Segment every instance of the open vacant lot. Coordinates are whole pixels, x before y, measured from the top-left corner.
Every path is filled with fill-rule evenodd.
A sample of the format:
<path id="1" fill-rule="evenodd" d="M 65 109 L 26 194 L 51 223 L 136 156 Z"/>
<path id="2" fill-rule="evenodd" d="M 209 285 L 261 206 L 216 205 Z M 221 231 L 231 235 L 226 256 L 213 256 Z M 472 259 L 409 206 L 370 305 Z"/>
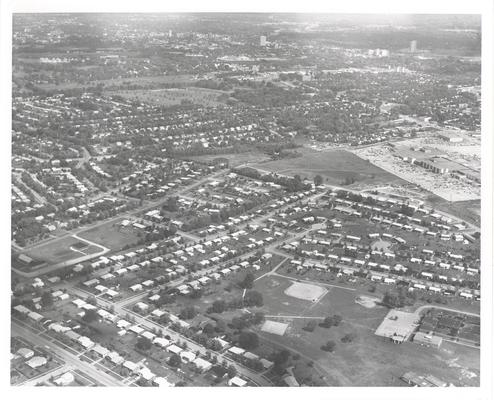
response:
<path id="1" fill-rule="evenodd" d="M 100 225 L 77 234 L 82 238 L 98 243 L 115 251 L 121 249 L 127 245 L 135 244 L 139 239 L 135 231 L 131 228 L 120 226 L 121 220 L 117 220 Z"/>
<path id="2" fill-rule="evenodd" d="M 108 92 L 111 95 L 118 95 L 128 99 L 164 106 L 171 106 L 180 104 L 183 101 L 189 101 L 196 104 L 208 107 L 214 107 L 223 104 L 219 99 L 225 92 L 209 89 L 193 87 L 187 87 L 185 88 L 153 89 L 137 90 L 123 90 Z"/>
<path id="3" fill-rule="evenodd" d="M 326 372 L 326 384 L 337 386 L 379 386 L 383 385 L 401 386 L 399 379 L 404 372 L 413 371 L 422 374 L 431 374 L 445 381 L 460 386 L 475 386 L 479 384 L 479 354 L 478 350 L 454 344 L 446 343 L 439 349 L 432 349 L 407 342 L 401 345 L 396 345 L 385 339 L 377 337 L 374 333 L 388 311 L 385 307 L 379 306 L 368 308 L 356 302 L 356 298 L 364 293 L 334 287 L 330 287 L 328 293 L 317 303 L 295 299 L 286 295 L 283 291 L 293 282 L 278 276 L 274 277 L 268 276 L 256 282 L 256 288 L 264 293 L 264 309 L 269 320 L 269 315 L 279 315 L 276 321 L 290 324 L 283 336 L 260 331 L 259 334 L 284 346 L 293 352 L 298 352 L 312 359 L 320 369 Z M 304 330 L 311 318 L 318 323 L 322 322 L 322 318 L 336 314 L 341 315 L 344 320 L 337 326 L 327 328 L 317 325 L 313 332 Z M 331 340 L 335 342 L 334 352 L 321 351 L 321 346 Z M 348 334 L 352 336 L 351 342 L 343 343 L 340 339 Z"/>
<path id="4" fill-rule="evenodd" d="M 311 179 L 316 175 L 321 175 L 325 183 L 337 185 L 344 183 L 347 178 L 356 182 L 354 183 L 370 183 L 374 184 L 393 183 L 406 183 L 396 176 L 377 167 L 345 150 L 336 149 L 321 151 L 317 151 L 304 148 L 296 150 L 303 156 L 295 158 L 284 159 L 255 164 L 254 167 L 264 170 L 289 175 L 299 175 Z"/>

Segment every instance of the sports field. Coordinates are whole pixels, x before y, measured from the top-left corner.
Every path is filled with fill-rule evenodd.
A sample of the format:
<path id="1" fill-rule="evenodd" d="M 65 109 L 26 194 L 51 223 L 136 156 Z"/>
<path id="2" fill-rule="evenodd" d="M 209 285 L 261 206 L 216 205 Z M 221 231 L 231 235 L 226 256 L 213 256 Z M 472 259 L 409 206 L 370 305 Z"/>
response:
<path id="1" fill-rule="evenodd" d="M 88 255 L 100 252 L 103 248 L 88 244 L 72 237 L 68 237 L 50 242 L 25 252 L 25 254 L 37 260 L 41 260 L 48 263 L 53 264 L 66 261 Z"/>
<path id="2" fill-rule="evenodd" d="M 283 159 L 255 164 L 253 167 L 272 172 L 276 172 L 288 175 L 293 175 L 297 174 L 304 178 L 312 179 L 315 175 L 321 175 L 326 183 L 336 185 L 341 185 L 347 179 L 354 180 L 356 184 L 360 183 L 387 184 L 392 183 L 403 184 L 407 182 L 394 175 L 368 162 L 345 150 L 335 149 L 318 151 L 306 148 L 296 150 L 303 156 L 289 159 Z"/>
<path id="3" fill-rule="evenodd" d="M 286 289 L 284 293 L 289 296 L 304 300 L 315 302 L 319 301 L 327 292 L 326 288 L 316 285 L 296 282 Z"/>
<path id="4" fill-rule="evenodd" d="M 261 329 L 261 330 L 265 332 L 282 336 L 285 332 L 288 326 L 288 324 L 274 321 L 266 320 L 263 325 Z"/>

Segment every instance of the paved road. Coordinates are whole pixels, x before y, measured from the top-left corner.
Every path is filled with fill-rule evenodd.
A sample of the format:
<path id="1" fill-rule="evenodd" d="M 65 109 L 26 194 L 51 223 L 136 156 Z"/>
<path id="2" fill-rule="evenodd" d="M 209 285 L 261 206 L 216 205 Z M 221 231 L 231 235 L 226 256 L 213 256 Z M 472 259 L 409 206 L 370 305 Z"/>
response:
<path id="1" fill-rule="evenodd" d="M 38 203 L 43 204 L 47 203 L 47 199 L 31 188 L 24 183 L 24 185 L 35 198 Z M 23 183 L 21 177 L 16 175 L 17 179 L 15 180 L 18 181 L 21 183 Z"/>
<path id="2" fill-rule="evenodd" d="M 25 338 L 35 345 L 42 347 L 47 347 L 53 351 L 58 357 L 64 360 L 67 364 L 71 365 L 85 373 L 96 380 L 98 382 L 105 386 L 126 386 L 120 381 L 101 371 L 94 365 L 89 364 L 82 361 L 76 356 L 59 346 L 55 343 L 44 338 L 36 334 L 30 330 L 19 325 L 14 321 L 12 321 L 12 330 L 11 336 L 20 336 Z"/>
<path id="3" fill-rule="evenodd" d="M 91 159 L 91 156 L 88 150 L 84 147 L 82 148 L 83 152 L 83 157 L 76 160 L 78 160 L 77 168 L 81 168 L 83 164 Z"/>
<path id="4" fill-rule="evenodd" d="M 461 314 L 478 317 L 480 318 L 480 315 L 476 313 L 469 312 L 450 308 L 436 305 L 423 305 L 416 309 L 414 313 L 417 315 L 421 315 L 420 314 L 423 310 L 431 308 L 435 309 L 439 309 L 458 313 Z"/>

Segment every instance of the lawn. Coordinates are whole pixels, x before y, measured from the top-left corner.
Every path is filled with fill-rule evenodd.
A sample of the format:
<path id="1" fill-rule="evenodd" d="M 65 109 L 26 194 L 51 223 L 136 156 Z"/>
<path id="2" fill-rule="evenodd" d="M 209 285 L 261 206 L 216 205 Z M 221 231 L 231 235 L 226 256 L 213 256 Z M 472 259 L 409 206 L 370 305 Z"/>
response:
<path id="1" fill-rule="evenodd" d="M 139 238 L 134 229 L 120 226 L 122 220 L 118 220 L 105 223 L 77 234 L 80 237 L 94 242 L 106 247 L 114 251 L 118 251 L 127 245 L 134 245 L 139 239 Z"/>
<path id="2" fill-rule="evenodd" d="M 258 163 L 252 166 L 263 170 L 280 173 L 288 175 L 293 175 L 297 174 L 304 178 L 312 179 L 316 175 L 321 175 L 326 183 L 336 185 L 344 184 L 345 178 L 354 179 L 356 183 L 378 184 L 405 183 L 402 179 L 381 169 L 345 150 L 333 150 L 317 151 L 305 148 L 296 150 L 303 155 L 297 158 L 283 159 L 278 160 Z"/>

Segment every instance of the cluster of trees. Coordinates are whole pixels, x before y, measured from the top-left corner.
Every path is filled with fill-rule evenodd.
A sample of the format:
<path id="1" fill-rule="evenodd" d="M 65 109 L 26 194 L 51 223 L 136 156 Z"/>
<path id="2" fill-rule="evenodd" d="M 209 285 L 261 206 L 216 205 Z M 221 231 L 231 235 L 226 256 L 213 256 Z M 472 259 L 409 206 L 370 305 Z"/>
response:
<path id="1" fill-rule="evenodd" d="M 222 299 L 214 301 L 210 308 L 206 311 L 209 313 L 221 313 L 225 311 L 233 309 L 237 309 L 247 307 L 261 307 L 263 304 L 263 297 L 261 293 L 257 291 L 252 290 L 247 292 L 243 298 L 239 298 L 233 299 L 228 302 Z"/>
<path id="2" fill-rule="evenodd" d="M 341 322 L 343 319 L 340 315 L 334 314 L 336 315 L 326 317 L 323 322 L 318 325 L 325 328 L 329 328 L 333 326 L 337 327 Z"/>
<path id="3" fill-rule="evenodd" d="M 176 368 L 177 368 L 181 365 L 182 361 L 180 357 L 178 355 L 174 354 L 173 355 L 172 354 L 168 360 L 168 363 L 171 367 Z"/>
<path id="4" fill-rule="evenodd" d="M 238 330 L 242 330 L 248 328 L 253 325 L 258 325 L 264 322 L 265 318 L 263 312 L 258 312 L 254 313 L 244 314 L 239 317 L 233 317 L 233 318 L 230 324 L 232 328 Z"/>
<path id="5" fill-rule="evenodd" d="M 48 234 L 48 229 L 43 226 L 34 219 L 34 217 L 29 217 L 19 220 L 14 226 L 13 224 L 15 230 L 13 235 L 15 240 L 19 246 L 24 247 L 30 239 L 42 238 Z"/>
<path id="6" fill-rule="evenodd" d="M 243 289 L 252 289 L 252 288 L 254 284 L 254 274 L 251 272 L 247 272 L 243 280 L 238 283 L 238 286 Z"/>
<path id="7" fill-rule="evenodd" d="M 413 305 L 415 301 L 414 295 L 410 294 L 409 296 L 405 288 L 404 289 L 401 285 L 398 289 L 397 293 L 388 291 L 385 293 L 381 302 L 385 306 L 391 308 L 401 308 L 407 305 Z"/>
<path id="8" fill-rule="evenodd" d="M 330 340 L 324 344 L 321 348 L 323 351 L 332 352 L 333 352 L 336 346 L 336 343 L 332 340 Z"/>
<path id="9" fill-rule="evenodd" d="M 147 242 L 156 242 L 171 237 L 175 235 L 177 231 L 177 227 L 175 225 L 171 224 L 165 227 L 161 226 L 155 228 L 151 231 L 146 233 L 144 237 L 144 241 Z"/>
<path id="10" fill-rule="evenodd" d="M 284 373 L 284 372 L 289 361 L 291 357 L 291 353 L 287 350 L 283 349 L 273 354 L 269 357 L 274 364 L 273 368 L 273 372 L 280 374 Z"/>
<path id="11" fill-rule="evenodd" d="M 257 348 L 259 344 L 259 338 L 257 334 L 256 333 L 247 331 L 242 331 L 239 336 L 238 341 L 239 346 L 245 349 L 249 350 Z"/>
<path id="12" fill-rule="evenodd" d="M 353 333 L 349 333 L 347 334 L 346 334 L 340 339 L 342 343 L 350 343 L 354 341 L 357 337 L 357 334 Z"/>
<path id="13" fill-rule="evenodd" d="M 91 323 L 98 320 L 99 318 L 99 317 L 96 310 L 94 309 L 90 309 L 92 310 L 86 310 L 84 316 L 83 314 L 82 320 L 87 323 Z"/>
<path id="14" fill-rule="evenodd" d="M 180 319 L 185 320 L 191 319 L 195 317 L 196 316 L 198 312 L 196 308 L 192 306 L 188 306 L 184 308 L 183 308 L 180 313 L 179 315 Z"/>
<path id="15" fill-rule="evenodd" d="M 233 87 L 232 85 L 224 80 L 212 80 L 210 79 L 206 80 L 202 79 L 204 80 L 199 80 L 195 82 L 194 81 L 194 86 L 202 88 L 212 89 L 213 90 L 217 90 L 228 91 L 232 89 Z"/>
<path id="16" fill-rule="evenodd" d="M 313 332 L 315 329 L 317 325 L 317 321 L 315 320 L 310 320 L 302 329 L 309 332 Z"/>
<path id="17" fill-rule="evenodd" d="M 137 349 L 144 351 L 148 351 L 152 346 L 152 341 L 145 337 L 140 336 L 142 337 L 139 337 L 135 345 Z"/>
<path id="18" fill-rule="evenodd" d="M 306 183 L 303 183 L 299 175 L 295 175 L 294 177 L 290 177 L 280 176 L 274 173 L 263 175 L 257 170 L 253 168 L 247 167 L 241 168 L 233 168 L 232 171 L 240 175 L 259 180 L 266 182 L 272 182 L 279 185 L 283 186 L 290 192 L 295 192 L 307 190 L 311 188 L 310 184 Z"/>

